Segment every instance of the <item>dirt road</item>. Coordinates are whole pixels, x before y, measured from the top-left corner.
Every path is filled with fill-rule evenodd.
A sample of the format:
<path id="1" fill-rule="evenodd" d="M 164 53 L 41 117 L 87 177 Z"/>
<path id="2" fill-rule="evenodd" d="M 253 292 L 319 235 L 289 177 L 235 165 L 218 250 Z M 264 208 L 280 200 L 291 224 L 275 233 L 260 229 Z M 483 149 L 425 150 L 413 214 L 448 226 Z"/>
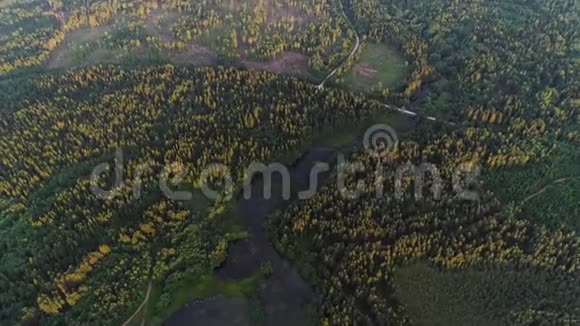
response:
<path id="1" fill-rule="evenodd" d="M 549 184 L 544 187 L 535 193 L 525 198 L 521 203 L 521 205 L 523 205 L 530 200 L 540 195 L 545 192 L 548 188 L 555 185 L 555 184 L 562 183 L 569 180 L 576 179 L 580 179 L 580 177 L 565 177 L 556 180 Z"/>
<path id="2" fill-rule="evenodd" d="M 345 12 L 344 7 L 341 0 L 337 0 L 339 4 L 342 14 L 344 18 L 347 22 L 350 27 L 354 32 L 356 40 L 355 46 L 346 59 L 342 63 L 329 73 L 317 87 L 321 90 L 323 88 L 325 83 L 337 73 L 338 69 L 350 60 L 356 53 L 360 47 L 360 38 L 357 31 Z"/>
<path id="3" fill-rule="evenodd" d="M 148 302 L 150 295 L 152 287 L 152 283 L 150 280 L 147 290 L 146 295 L 143 301 L 133 314 L 133 315 L 126 320 L 122 325 L 122 326 L 126 326 L 130 324 L 130 323 L 139 313 L 145 306 Z M 143 319 L 141 325 L 143 325 L 145 321 Z"/>

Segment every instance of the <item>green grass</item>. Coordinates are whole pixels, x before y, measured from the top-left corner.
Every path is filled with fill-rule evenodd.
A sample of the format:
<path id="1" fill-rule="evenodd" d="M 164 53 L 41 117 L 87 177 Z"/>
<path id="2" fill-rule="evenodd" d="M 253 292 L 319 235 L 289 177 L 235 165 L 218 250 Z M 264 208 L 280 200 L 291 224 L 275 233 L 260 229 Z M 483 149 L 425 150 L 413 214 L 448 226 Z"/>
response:
<path id="1" fill-rule="evenodd" d="M 527 217 L 534 222 L 542 224 L 552 228 L 565 227 L 580 232 L 580 176 L 579 179 L 568 180 L 564 182 L 551 185 L 545 191 L 526 202 L 521 208 L 522 216 Z"/>
<path id="2" fill-rule="evenodd" d="M 255 297 L 256 285 L 259 276 L 255 276 L 237 281 L 223 281 L 219 280 L 212 274 L 200 275 L 202 276 L 190 275 L 185 277 L 178 290 L 171 293 L 170 305 L 161 312 L 155 313 L 155 306 L 161 296 L 161 288 L 157 285 L 152 291 L 146 314 L 147 325 L 162 325 L 164 321 L 179 310 L 186 304 L 192 301 L 211 297 L 215 295 L 223 295 L 227 297 L 244 297 L 250 300 Z"/>
<path id="3" fill-rule="evenodd" d="M 394 275 L 395 295 L 405 307 L 409 316 L 416 325 L 502 325 L 513 324 L 514 314 L 531 309 L 538 311 L 555 312 L 560 315 L 577 311 L 577 305 L 574 301 L 580 294 L 577 284 L 568 284 L 564 281 L 545 272 L 528 270 L 524 271 L 480 270 L 475 268 L 460 270 L 439 270 L 425 263 L 417 263 L 396 269 Z"/>
<path id="4" fill-rule="evenodd" d="M 367 70 L 368 74 L 357 73 L 357 67 L 353 67 L 351 71 L 344 76 L 344 83 L 353 90 L 367 92 L 385 87 L 394 88 L 398 86 L 404 78 L 406 74 L 406 69 L 404 61 L 397 53 L 385 44 L 368 43 L 363 45 L 361 54 L 357 64 L 361 67 Z"/>
<path id="5" fill-rule="evenodd" d="M 388 111 L 384 111 L 355 124 L 349 123 L 331 130 L 327 130 L 316 133 L 304 148 L 321 147 L 330 147 L 340 149 L 346 149 L 347 147 L 358 146 L 362 146 L 361 140 L 366 130 L 370 127 L 376 124 L 386 124 L 397 130 L 405 123 L 405 117 L 400 114 Z"/>
<path id="6" fill-rule="evenodd" d="M 383 111 L 358 122 L 352 123 L 347 123 L 331 128 L 314 132 L 300 147 L 292 151 L 280 154 L 270 162 L 278 162 L 284 164 L 291 164 L 299 158 L 307 151 L 314 148 L 327 147 L 346 152 L 353 150 L 353 145 L 362 148 L 362 137 L 368 128 L 376 124 L 387 124 L 399 132 L 400 127 L 404 126 L 405 118 L 403 115 L 389 111 Z"/>
<path id="7" fill-rule="evenodd" d="M 256 308 L 252 312 L 253 317 L 259 318 L 258 307 L 254 307 L 256 299 L 256 283 L 262 277 L 259 273 L 246 279 L 226 281 L 217 279 L 212 270 L 204 274 L 188 274 L 184 275 L 177 286 L 171 286 L 171 291 L 164 290 L 161 284 L 154 285 L 149 301 L 144 310 L 146 325 L 160 325 L 187 304 L 192 301 L 211 297 L 217 295 L 223 295 L 227 297 L 243 297 L 249 300 L 251 307 Z M 216 224 L 221 234 L 228 234 L 228 241 L 236 241 L 247 237 L 247 232 L 239 223 L 235 216 L 235 201 L 227 206 L 225 213 L 217 217 Z M 204 196 L 202 192 L 196 189 L 191 184 L 180 184 L 179 191 L 191 191 L 193 195 L 192 200 L 185 202 L 184 206 L 191 211 L 204 215 L 213 203 Z M 162 295 L 170 295 L 169 300 L 170 304 L 162 309 L 156 309 L 157 304 L 162 299 Z"/>
<path id="8" fill-rule="evenodd" d="M 580 154 L 574 145 L 563 143 L 559 143 L 559 148 L 548 157 L 539 161 L 530 163 L 524 166 L 519 166 L 496 169 L 485 169 L 483 175 L 486 185 L 494 191 L 498 197 L 508 202 L 511 201 L 518 202 L 559 178 L 574 176 L 580 176 L 580 166 L 578 162 L 580 159 Z"/>
<path id="9" fill-rule="evenodd" d="M 519 209 L 518 216 L 549 227 L 565 227 L 571 229 L 579 230 L 579 215 L 580 209 L 578 201 L 580 194 L 580 179 L 568 180 L 561 183 L 552 183 L 557 179 L 569 177 L 580 177 L 580 155 L 575 146 L 567 143 L 560 143 L 558 149 L 548 157 L 540 161 L 527 164 L 528 165 L 496 169 L 485 169 L 482 176 L 485 187 L 492 190 L 504 205 L 510 205 Z M 547 186 L 546 190 L 524 203 L 525 199 L 529 196 L 535 194 Z"/>
<path id="10" fill-rule="evenodd" d="M 226 25 L 220 24 L 221 25 L 214 26 L 208 29 L 204 30 L 202 34 L 196 39 L 196 42 L 205 46 L 215 49 L 219 49 L 223 44 L 223 39 L 226 39 L 232 31 Z"/>

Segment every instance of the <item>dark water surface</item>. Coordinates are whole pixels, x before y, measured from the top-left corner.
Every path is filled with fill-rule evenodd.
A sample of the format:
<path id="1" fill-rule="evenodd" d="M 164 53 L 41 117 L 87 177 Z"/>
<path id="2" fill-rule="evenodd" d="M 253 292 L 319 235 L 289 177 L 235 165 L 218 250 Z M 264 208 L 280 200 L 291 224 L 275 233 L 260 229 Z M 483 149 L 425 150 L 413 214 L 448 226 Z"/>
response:
<path id="1" fill-rule="evenodd" d="M 245 199 L 241 194 L 235 211 L 240 224 L 249 232 L 248 238 L 237 242 L 230 247 L 227 260 L 217 272 L 219 278 L 223 280 L 240 280 L 255 275 L 264 263 L 269 263 L 272 268 L 272 276 L 258 283 L 258 298 L 263 310 L 265 325 L 285 326 L 306 325 L 312 323 L 311 307 L 312 308 L 313 292 L 294 267 L 277 253 L 268 239 L 266 227 L 266 218 L 286 201 L 282 198 L 281 176 L 277 173 L 273 173 L 272 199 L 265 199 L 262 179 L 253 180 L 251 198 Z M 228 298 L 218 296 L 209 299 L 196 301 L 185 306 L 168 320 L 166 325 L 173 326 L 200 325 L 251 325 L 248 303 L 243 298 Z M 337 154 L 336 150 L 328 148 L 316 148 L 308 151 L 289 168 L 293 195 L 300 191 L 310 189 L 310 173 L 314 165 L 320 162 L 333 164 Z M 322 173 L 318 178 L 319 186 L 329 177 L 330 173 Z"/>
<path id="2" fill-rule="evenodd" d="M 313 291 L 292 265 L 277 253 L 268 239 L 266 224 L 267 217 L 277 209 L 281 208 L 287 201 L 282 199 L 281 178 L 278 173 L 274 173 L 272 195 L 272 199 L 265 199 L 263 193 L 263 181 L 258 179 L 252 181 L 252 196 L 246 200 L 240 195 L 236 209 L 236 217 L 249 234 L 248 238 L 237 242 L 230 247 L 226 263 L 216 272 L 221 280 L 239 280 L 255 275 L 263 263 L 271 264 L 273 273 L 271 277 L 258 283 L 258 299 L 264 313 L 265 326 L 300 326 L 313 324 L 314 319 L 311 312 L 314 295 Z M 252 324 L 249 303 L 243 298 L 226 298 L 221 295 L 211 298 L 192 302 L 173 315 L 165 324 L 170 326 L 209 325 L 244 326 Z M 290 172 L 293 198 L 299 191 L 310 189 L 310 173 L 313 166 L 320 162 L 327 163 L 333 168 L 339 149 L 324 147 L 316 147 L 307 151 L 289 168 Z M 416 117 L 402 116 L 395 127 L 400 141 L 420 123 Z M 348 147 L 347 152 L 361 147 L 363 135 L 353 135 L 342 148 Z M 332 173 L 322 173 L 318 179 L 319 188 L 326 182 Z"/>

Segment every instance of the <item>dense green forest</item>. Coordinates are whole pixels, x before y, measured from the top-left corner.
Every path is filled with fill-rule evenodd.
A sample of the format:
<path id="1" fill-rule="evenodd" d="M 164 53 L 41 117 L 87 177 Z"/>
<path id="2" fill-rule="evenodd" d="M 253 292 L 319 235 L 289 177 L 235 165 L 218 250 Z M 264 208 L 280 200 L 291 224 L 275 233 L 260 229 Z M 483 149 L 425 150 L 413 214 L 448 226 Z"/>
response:
<path id="1" fill-rule="evenodd" d="M 273 247 L 294 265 L 313 290 L 315 325 L 463 325 L 467 324 L 576 325 L 580 319 L 580 221 L 580 149 L 579 12 L 574 0 L 525 1 L 298 0 L 198 0 L 0 0 L 0 288 L 0 325 L 82 325 L 161 324 L 190 300 L 221 295 L 250 301 L 251 324 L 265 324 L 259 298 L 266 278 L 279 276 L 269 262 L 261 262 L 251 276 L 233 280 L 216 277 L 237 244 L 257 236 L 239 222 L 233 207 L 250 163 L 294 160 L 318 144 L 343 149 L 347 161 L 360 168 L 343 179 L 347 189 L 361 188 L 360 196 L 351 199 L 341 187 L 340 163 L 313 198 L 279 204 L 265 223 Z M 399 140 L 387 151 L 370 151 L 361 146 L 360 129 L 378 122 L 394 126 Z M 202 189 L 208 183 L 222 192 L 213 200 L 204 197 Z M 168 197 L 167 192 L 184 191 L 192 196 L 178 201 Z M 436 171 L 419 176 L 414 167 L 436 167 Z M 233 184 L 224 183 L 223 168 L 231 173 Z M 159 186 L 161 177 L 169 180 L 169 190 Z M 105 197 L 94 191 L 95 186 L 108 190 Z M 476 197 L 461 197 L 460 187 Z M 464 179 L 480 171 L 476 180 Z M 95 175 L 98 166 L 108 166 Z"/>
<path id="2" fill-rule="evenodd" d="M 555 301 L 544 302 L 530 301 L 496 317 L 504 324 L 515 318 L 523 325 L 541 321 L 558 324 L 573 324 L 580 312 L 574 298 L 578 297 L 578 254 L 580 242 L 575 232 L 559 229 L 553 230 L 528 222 L 525 217 L 504 208 L 491 192 L 485 189 L 479 190 L 481 197 L 476 201 L 459 198 L 453 188 L 452 178 L 457 166 L 462 164 L 467 171 L 472 168 L 471 162 L 460 163 L 466 158 L 453 155 L 457 144 L 467 144 L 453 133 L 433 143 L 422 144 L 412 141 L 402 142 L 398 149 L 381 156 L 367 153 L 356 153 L 349 159 L 362 167 L 383 166 L 382 174 L 377 175 L 375 170 L 362 169 L 356 173 L 348 174 L 346 182 L 349 191 L 363 185 L 360 196 L 354 200 L 337 189 L 337 175 L 311 200 L 297 202 L 284 212 L 273 216 L 270 227 L 278 248 L 298 263 L 321 292 L 321 311 L 324 323 L 332 325 L 365 324 L 379 324 L 394 321 L 401 324 L 409 323 L 409 316 L 394 295 L 396 286 L 392 276 L 397 267 L 419 261 L 426 261 L 440 269 L 449 270 L 526 270 L 532 273 L 548 273 L 557 286 L 541 289 L 551 293 L 569 293 Z M 418 178 L 412 169 L 397 177 L 398 168 L 407 161 L 419 166 L 424 160 L 440 167 L 442 183 L 441 198 L 434 197 L 436 175 L 428 173 L 421 190 L 422 198 L 418 198 L 415 188 Z M 396 198 L 397 181 L 405 196 Z M 385 195 L 377 196 L 377 188 Z"/>
<path id="3" fill-rule="evenodd" d="M 300 147 L 304 139 L 318 130 L 330 129 L 344 121 L 358 120 L 379 110 L 378 104 L 339 90 L 315 91 L 313 86 L 292 78 L 283 78 L 267 73 L 253 73 L 231 69 L 178 68 L 170 66 L 129 70 L 98 66 L 66 73 L 35 76 L 31 84 L 34 89 L 23 107 L 3 119 L 1 144 L 2 158 L 2 230 L 7 236 L 2 238 L 2 294 L 2 319 L 9 321 L 38 319 L 41 323 L 119 321 L 142 295 L 143 285 L 149 280 L 169 284 L 184 274 L 207 273 L 222 262 L 226 255 L 228 242 L 241 236 L 227 231 L 219 217 L 228 204 L 220 200 L 206 208 L 193 199 L 189 205 L 179 205 L 162 197 L 155 184 L 162 169 L 174 175 L 188 169 L 182 184 L 200 187 L 200 171 L 212 163 L 221 163 L 231 168 L 234 180 L 242 180 L 245 167 L 253 161 L 266 160 Z M 95 163 L 110 161 L 116 148 L 124 149 L 124 180 L 105 201 L 91 191 L 89 174 Z M 134 198 L 135 183 L 143 188 L 139 201 Z"/>

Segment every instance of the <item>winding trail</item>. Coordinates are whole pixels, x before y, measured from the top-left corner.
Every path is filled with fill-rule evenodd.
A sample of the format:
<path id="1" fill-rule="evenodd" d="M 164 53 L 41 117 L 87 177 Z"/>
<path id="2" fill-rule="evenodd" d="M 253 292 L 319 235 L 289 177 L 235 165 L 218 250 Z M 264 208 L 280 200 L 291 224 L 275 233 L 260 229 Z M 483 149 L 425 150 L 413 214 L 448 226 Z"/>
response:
<path id="1" fill-rule="evenodd" d="M 342 15 L 354 33 L 355 34 L 356 42 L 354 47 L 347 58 L 333 70 L 331 71 L 317 87 L 320 89 L 324 89 L 324 84 L 337 73 L 338 69 L 351 59 L 356 53 L 360 47 L 360 38 L 357 31 L 345 12 L 344 7 L 341 0 L 337 0 L 339 4 L 341 11 Z"/>
<path id="2" fill-rule="evenodd" d="M 326 82 L 336 74 L 338 70 L 350 60 L 356 53 L 360 47 L 360 37 L 354 25 L 347 15 L 341 0 L 337 0 L 341 11 L 342 15 L 354 33 L 355 34 L 356 42 L 354 47 L 347 58 L 344 60 L 333 70 L 325 77 L 321 83 L 316 86 L 319 90 L 323 89 Z M 448 125 L 452 126 L 456 126 L 456 123 L 449 121 L 439 119 L 433 116 L 421 115 L 415 112 L 408 110 L 404 107 L 400 108 L 386 104 L 382 104 L 382 106 L 392 111 L 394 111 L 413 117 L 423 117 L 430 121 L 437 122 L 441 122 Z"/>
<path id="3" fill-rule="evenodd" d="M 146 295 L 143 301 L 133 314 L 121 325 L 123 326 L 127 326 L 131 322 L 133 318 L 138 315 L 138 314 L 145 306 L 148 303 L 152 287 L 152 281 L 149 281 L 148 288 L 146 294 Z M 143 325 L 145 321 L 143 318 L 141 325 Z"/>
<path id="4" fill-rule="evenodd" d="M 415 112 L 405 109 L 405 107 L 400 108 L 386 104 L 382 104 L 382 106 L 390 110 L 399 112 L 406 115 L 414 117 L 422 117 L 430 121 L 436 122 L 440 122 L 451 126 L 456 126 L 456 123 L 451 121 L 442 120 L 432 116 L 425 115 L 421 115 Z"/>
<path id="5" fill-rule="evenodd" d="M 574 177 L 566 177 L 558 179 L 552 182 L 541 189 L 535 193 L 525 198 L 521 203 L 521 205 L 523 205 L 530 200 L 540 195 L 545 192 L 548 188 L 555 185 L 555 184 L 562 183 L 569 180 L 576 179 L 580 179 L 580 176 L 576 176 Z"/>

